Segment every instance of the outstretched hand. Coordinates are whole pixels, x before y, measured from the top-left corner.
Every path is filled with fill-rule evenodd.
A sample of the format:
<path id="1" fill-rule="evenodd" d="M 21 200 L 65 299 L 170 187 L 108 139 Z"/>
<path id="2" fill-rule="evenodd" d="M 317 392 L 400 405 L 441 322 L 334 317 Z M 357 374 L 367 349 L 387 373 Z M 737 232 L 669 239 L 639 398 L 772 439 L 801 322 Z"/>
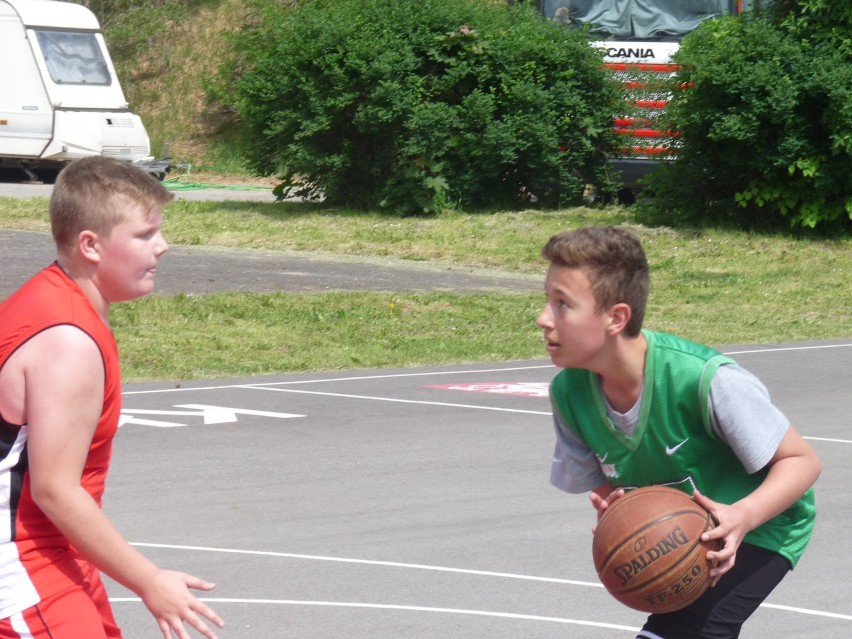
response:
<path id="1" fill-rule="evenodd" d="M 186 623 L 208 639 L 216 639 L 216 633 L 204 622 L 203 617 L 220 629 L 225 625 L 222 619 L 210 608 L 191 593 L 190 589 L 209 591 L 215 588 L 214 584 L 181 572 L 166 570 L 161 570 L 140 595 L 147 608 L 157 620 L 164 639 L 192 639 L 185 626 Z"/>
<path id="2" fill-rule="evenodd" d="M 716 502 L 705 496 L 696 489 L 693 493 L 694 500 L 711 513 L 718 524 L 715 528 L 702 534 L 702 541 L 721 540 L 722 546 L 720 550 L 707 552 L 707 558 L 712 567 L 710 568 L 711 587 L 716 585 L 721 577 L 735 566 L 736 553 L 745 536 L 750 530 L 745 516 L 740 510 L 733 506 Z"/>

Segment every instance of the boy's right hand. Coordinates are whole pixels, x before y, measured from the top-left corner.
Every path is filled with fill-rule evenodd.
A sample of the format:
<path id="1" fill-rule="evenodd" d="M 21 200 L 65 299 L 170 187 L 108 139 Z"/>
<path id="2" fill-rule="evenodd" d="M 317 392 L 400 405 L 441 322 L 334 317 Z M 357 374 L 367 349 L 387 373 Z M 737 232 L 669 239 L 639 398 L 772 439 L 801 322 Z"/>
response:
<path id="1" fill-rule="evenodd" d="M 625 494 L 624 488 L 613 489 L 610 487 L 603 491 L 599 489 L 592 491 L 589 496 L 592 504 L 595 508 L 597 512 L 597 520 L 599 521 L 606 509 L 616 500 Z M 596 527 L 592 529 L 593 535 Z M 606 497 L 601 496 L 606 494 Z"/>
<path id="2" fill-rule="evenodd" d="M 216 635 L 201 618 L 201 615 L 221 629 L 224 625 L 223 620 L 210 608 L 194 596 L 188 589 L 209 591 L 215 588 L 214 584 L 181 572 L 166 570 L 160 570 L 152 581 L 140 595 L 147 608 L 156 619 L 165 639 L 192 639 L 183 623 L 188 624 L 208 639 L 216 639 Z"/>

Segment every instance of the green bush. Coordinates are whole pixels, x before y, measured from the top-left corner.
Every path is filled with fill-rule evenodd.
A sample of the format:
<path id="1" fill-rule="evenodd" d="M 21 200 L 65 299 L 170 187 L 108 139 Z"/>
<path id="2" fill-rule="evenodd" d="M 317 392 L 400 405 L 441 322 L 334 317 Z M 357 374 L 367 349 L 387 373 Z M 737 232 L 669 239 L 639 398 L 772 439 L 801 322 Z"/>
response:
<path id="1" fill-rule="evenodd" d="M 579 32 L 553 28 L 529 6 L 510 7 L 482 0 L 305 0 L 293 10 L 282 10 L 274 0 L 254 1 L 257 12 L 235 41 L 234 56 L 217 93 L 219 100 L 234 110 L 245 133 L 245 151 L 250 168 L 258 174 L 283 177 L 282 193 L 323 197 L 330 203 L 403 212 L 430 212 L 449 205 L 470 208 L 527 203 L 555 204 L 579 200 L 586 182 L 611 191 L 606 160 L 613 143 L 610 125 L 618 96 L 601 69 L 601 58 Z"/>
<path id="2" fill-rule="evenodd" d="M 807 46 L 818 43 L 827 43 L 847 57 L 852 53 L 852 3 L 829 0 L 768 0 L 770 9 L 776 11 L 776 17 L 784 27 L 788 29 Z"/>
<path id="3" fill-rule="evenodd" d="M 790 226 L 803 228 L 847 226 L 852 217 L 852 77 L 849 55 L 815 33 L 807 43 L 776 21 L 746 16 L 710 21 L 686 37 L 674 59 L 685 67 L 676 80 L 690 87 L 675 94 L 668 111 L 674 128 L 681 133 L 680 158 L 648 179 L 655 196 L 648 203 L 652 210 L 675 219 L 730 220 L 741 226 L 776 226 L 785 219 Z"/>

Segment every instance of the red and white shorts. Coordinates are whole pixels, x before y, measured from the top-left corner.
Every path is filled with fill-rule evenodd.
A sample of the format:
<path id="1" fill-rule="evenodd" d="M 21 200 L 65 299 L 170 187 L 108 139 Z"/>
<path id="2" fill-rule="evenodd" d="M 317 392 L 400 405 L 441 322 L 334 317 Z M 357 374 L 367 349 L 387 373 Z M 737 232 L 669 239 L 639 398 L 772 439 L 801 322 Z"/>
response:
<path id="1" fill-rule="evenodd" d="M 85 581 L 45 599 L 33 606 L 0 621 L 0 639 L 121 639 L 121 632 L 115 620 L 99 571 L 91 568 Z"/>

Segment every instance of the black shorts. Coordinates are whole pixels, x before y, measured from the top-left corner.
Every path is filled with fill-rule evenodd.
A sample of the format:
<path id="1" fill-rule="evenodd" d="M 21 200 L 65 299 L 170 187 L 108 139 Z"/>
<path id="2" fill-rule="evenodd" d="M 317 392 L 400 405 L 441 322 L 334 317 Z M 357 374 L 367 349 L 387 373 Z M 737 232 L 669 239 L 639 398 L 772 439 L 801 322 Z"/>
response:
<path id="1" fill-rule="evenodd" d="M 791 569 L 790 562 L 784 557 L 774 552 L 749 544 L 743 543 L 737 550 L 735 567 L 723 576 L 715 587 L 710 588 L 695 602 L 683 609 L 671 613 L 650 615 L 636 639 L 737 639 L 744 623 Z"/>

